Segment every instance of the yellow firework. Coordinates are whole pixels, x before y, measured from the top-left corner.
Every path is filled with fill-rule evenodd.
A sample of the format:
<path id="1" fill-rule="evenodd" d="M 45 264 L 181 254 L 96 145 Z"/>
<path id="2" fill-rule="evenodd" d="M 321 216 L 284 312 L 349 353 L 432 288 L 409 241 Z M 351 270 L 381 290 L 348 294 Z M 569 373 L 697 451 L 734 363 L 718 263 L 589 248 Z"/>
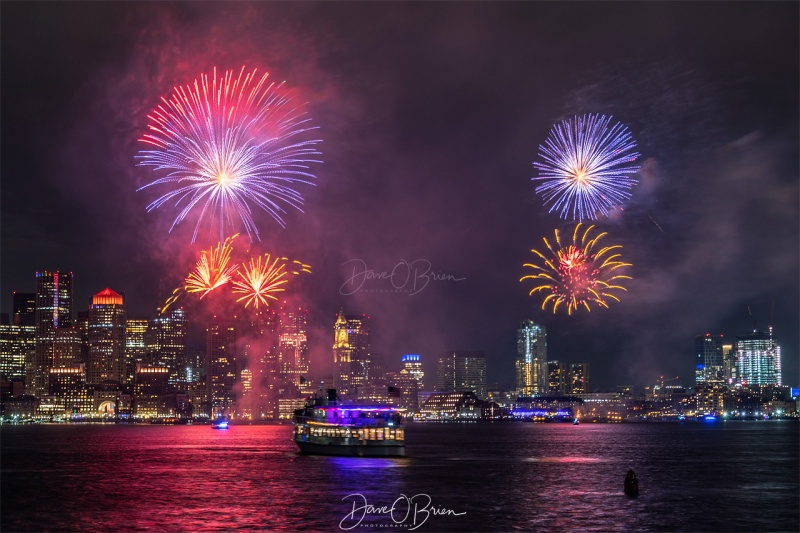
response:
<path id="1" fill-rule="evenodd" d="M 632 278 L 617 271 L 632 264 L 621 261 L 621 245 L 601 246 L 600 241 L 607 235 L 606 231 L 592 236 L 593 225 L 581 231 L 582 224 L 578 223 L 573 231 L 571 242 L 563 242 L 559 230 L 555 230 L 555 239 L 552 244 L 547 238 L 542 238 L 547 249 L 545 253 L 532 249 L 539 261 L 535 263 L 527 263 L 522 266 L 534 269 L 534 273 L 523 276 L 520 280 L 532 279 L 537 284 L 530 291 L 531 297 L 536 293 L 546 294 L 542 304 L 542 310 L 551 305 L 554 313 L 563 305 L 569 315 L 581 307 L 591 312 L 591 304 L 608 308 L 608 300 L 620 301 L 614 291 L 626 291 L 619 281 Z"/>
<path id="2" fill-rule="evenodd" d="M 245 302 L 245 308 L 252 304 L 258 309 L 259 304 L 268 305 L 268 299 L 277 300 L 273 293 L 282 292 L 286 289 L 282 286 L 288 282 L 285 264 L 280 257 L 271 261 L 270 254 L 265 254 L 263 264 L 261 256 L 250 260 L 249 265 L 244 263 L 238 273 L 241 279 L 233 282 L 233 292 L 242 295 L 236 302 Z"/>
<path id="3" fill-rule="evenodd" d="M 201 293 L 200 299 L 215 289 L 224 285 L 230 281 L 238 269 L 237 265 L 228 266 L 232 250 L 232 243 L 238 234 L 226 239 L 216 247 L 202 252 L 194 270 L 187 276 L 183 289 L 188 293 Z"/>

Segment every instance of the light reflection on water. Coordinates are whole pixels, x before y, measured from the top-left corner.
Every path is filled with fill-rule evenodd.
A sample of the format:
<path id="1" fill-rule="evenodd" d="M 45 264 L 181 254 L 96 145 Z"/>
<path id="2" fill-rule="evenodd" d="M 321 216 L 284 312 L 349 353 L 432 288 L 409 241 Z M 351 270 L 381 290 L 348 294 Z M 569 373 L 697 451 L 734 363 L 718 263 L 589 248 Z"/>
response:
<path id="1" fill-rule="evenodd" d="M 233 426 L 227 433 L 200 426 L 47 425 L 2 427 L 2 510 L 1 531 L 171 531 L 286 530 L 337 531 L 341 520 L 354 509 L 350 494 L 360 494 L 370 505 L 391 507 L 402 495 L 421 505 L 426 494 L 435 508 L 467 513 L 461 516 L 429 516 L 417 531 L 718 531 L 723 530 L 798 531 L 798 423 L 786 422 L 728 422 L 710 427 L 706 424 L 573 425 L 569 424 L 412 424 L 407 427 L 407 458 L 366 458 L 305 456 L 297 454 L 289 426 Z M 410 530 L 392 522 L 389 515 L 367 516 L 354 531 L 375 529 Z M 622 480 L 629 467 L 635 470 L 640 481 L 641 497 L 631 500 L 622 493 Z"/>

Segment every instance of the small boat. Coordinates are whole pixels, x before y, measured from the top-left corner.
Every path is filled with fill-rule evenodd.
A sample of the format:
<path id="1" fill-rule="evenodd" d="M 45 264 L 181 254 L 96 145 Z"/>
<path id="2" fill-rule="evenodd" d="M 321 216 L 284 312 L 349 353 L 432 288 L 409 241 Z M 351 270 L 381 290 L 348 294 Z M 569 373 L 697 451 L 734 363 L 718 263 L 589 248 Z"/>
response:
<path id="1" fill-rule="evenodd" d="M 382 405 L 358 405 L 340 404 L 336 398 L 335 390 L 329 388 L 327 399 L 314 398 L 302 409 L 295 411 L 293 419 L 294 426 L 293 439 L 302 453 L 319 455 L 396 457 L 405 455 L 404 429 L 402 416 L 404 409 Z"/>
<path id="2" fill-rule="evenodd" d="M 639 493 L 638 480 L 633 470 L 629 469 L 624 482 L 624 493 L 630 497 L 637 497 Z"/>
<path id="3" fill-rule="evenodd" d="M 212 425 L 212 429 L 222 430 L 226 430 L 229 428 L 229 424 L 228 420 L 223 418 L 219 418 L 219 419 L 214 420 L 211 425 Z"/>
<path id="4" fill-rule="evenodd" d="M 579 425 L 580 423 L 578 419 L 579 418 L 574 418 L 573 421 L 573 425 Z"/>

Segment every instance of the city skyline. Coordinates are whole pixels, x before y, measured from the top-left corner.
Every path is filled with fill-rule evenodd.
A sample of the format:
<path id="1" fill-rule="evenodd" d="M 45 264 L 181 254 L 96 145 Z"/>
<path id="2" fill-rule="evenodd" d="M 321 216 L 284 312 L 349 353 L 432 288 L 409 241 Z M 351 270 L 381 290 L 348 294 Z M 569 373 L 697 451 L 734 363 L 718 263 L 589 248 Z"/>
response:
<path id="1" fill-rule="evenodd" d="M 153 177 L 133 161 L 150 112 L 163 95 L 213 69 L 252 67 L 267 70 L 296 89 L 319 128 L 323 164 L 316 168 L 316 187 L 305 188 L 305 213 L 289 212 L 284 231 L 266 216 L 256 217 L 263 240 L 252 248 L 298 258 L 313 266 L 313 274 L 297 281 L 295 294 L 310 308 L 309 356 L 314 363 L 330 360 L 329 328 L 338 309 L 372 315 L 373 350 L 389 362 L 401 354 L 420 353 L 428 360 L 447 350 L 485 351 L 490 380 L 513 383 L 517 324 L 529 319 L 548 328 L 548 358 L 591 363 L 593 385 L 650 384 L 661 375 L 678 375 L 689 386 L 695 373 L 694 337 L 711 331 L 731 339 L 772 324 L 781 346 L 784 384 L 796 384 L 800 366 L 798 330 L 798 71 L 797 6 L 790 4 L 582 4 L 577 6 L 549 4 L 303 5 L 33 4 L 3 5 L 2 311 L 12 313 L 11 292 L 34 292 L 33 272 L 51 270 L 74 272 L 74 309 L 88 308 L 91 296 L 107 287 L 125 296 L 129 315 L 154 314 L 195 261 L 200 245 L 191 246 L 192 223 L 167 233 L 173 217 L 145 210 L 152 198 L 135 190 Z M 633 278 L 609 309 L 553 315 L 519 283 L 532 250 L 564 224 L 536 196 L 533 162 L 551 127 L 563 118 L 590 112 L 607 114 L 626 124 L 637 141 L 643 167 L 626 208 L 596 223 L 623 247 Z M 357 287 L 354 279 L 361 271 L 392 272 L 398 266 L 438 274 L 425 285 L 398 287 L 386 279 L 368 279 Z M 220 302 L 191 309 L 196 315 L 230 311 Z M 761 39 L 766 24 L 772 39 Z"/>

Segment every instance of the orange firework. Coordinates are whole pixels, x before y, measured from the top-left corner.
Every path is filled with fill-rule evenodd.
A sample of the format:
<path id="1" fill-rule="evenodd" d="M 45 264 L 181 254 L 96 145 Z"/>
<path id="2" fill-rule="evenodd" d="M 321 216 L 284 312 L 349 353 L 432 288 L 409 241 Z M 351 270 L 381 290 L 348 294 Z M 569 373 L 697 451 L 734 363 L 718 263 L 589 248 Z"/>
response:
<path id="1" fill-rule="evenodd" d="M 286 289 L 282 286 L 288 282 L 285 263 L 278 263 L 287 258 L 276 258 L 272 262 L 269 254 L 265 254 L 263 265 L 261 256 L 250 260 L 249 266 L 245 262 L 238 273 L 242 280 L 233 281 L 233 292 L 242 295 L 236 302 L 244 301 L 246 308 L 252 303 L 256 309 L 261 304 L 268 306 L 268 299 L 278 300 L 272 293 L 281 292 Z"/>
<path id="2" fill-rule="evenodd" d="M 550 255 L 546 255 L 534 249 L 531 251 L 541 259 L 541 264 L 528 263 L 522 266 L 533 268 L 536 272 L 523 277 L 519 280 L 532 279 L 539 283 L 530 292 L 531 297 L 536 292 L 548 293 L 542 304 L 542 310 L 551 304 L 554 314 L 563 303 L 569 315 L 581 306 L 591 312 L 590 303 L 608 308 L 608 299 L 620 300 L 612 291 L 627 291 L 618 283 L 624 279 L 632 279 L 627 275 L 616 273 L 617 269 L 633 266 L 621 260 L 620 245 L 600 247 L 599 241 L 608 234 L 604 232 L 594 236 L 590 235 L 595 226 L 590 226 L 581 234 L 580 229 L 582 224 L 578 222 L 573 233 L 571 243 L 562 244 L 559 231 L 555 230 L 555 245 L 551 245 L 547 238 L 543 239 Z"/>
<path id="3" fill-rule="evenodd" d="M 228 266 L 232 250 L 232 242 L 239 235 L 227 238 L 223 243 L 218 244 L 216 248 L 212 248 L 207 251 L 203 251 L 194 271 L 189 274 L 185 281 L 184 290 L 188 293 L 201 293 L 200 298 L 217 288 L 229 282 L 238 269 L 236 265 Z"/>

